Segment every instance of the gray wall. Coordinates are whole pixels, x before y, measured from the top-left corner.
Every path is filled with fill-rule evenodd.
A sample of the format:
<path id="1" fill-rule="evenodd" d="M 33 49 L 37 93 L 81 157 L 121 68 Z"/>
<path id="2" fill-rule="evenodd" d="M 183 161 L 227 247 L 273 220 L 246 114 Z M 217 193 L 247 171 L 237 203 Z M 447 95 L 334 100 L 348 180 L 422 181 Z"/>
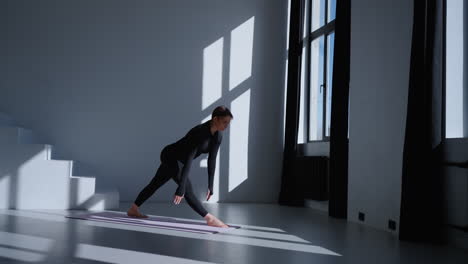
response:
<path id="1" fill-rule="evenodd" d="M 358 221 L 358 211 L 366 214 L 365 224 L 381 229 L 387 230 L 389 218 L 399 223 L 400 207 L 402 159 L 406 117 L 407 95 L 408 90 L 412 23 L 412 1 L 402 0 L 353 0 L 351 14 L 351 54 L 349 144 L 348 220 L 353 221 Z"/>
<path id="2" fill-rule="evenodd" d="M 246 180 L 229 193 L 228 186 L 230 169 L 240 166 L 230 154 L 230 129 L 226 132 L 220 152 L 220 201 L 275 202 L 279 191 L 282 154 L 282 127 L 283 107 L 284 61 L 286 53 L 286 35 L 287 1 L 277 0 L 246 0 L 234 1 L 204 0 L 152 1 L 148 0 L 128 1 L 2 1 L 2 12 L 8 13 L 2 19 L 0 109 L 14 117 L 18 123 L 35 131 L 47 142 L 56 145 L 58 158 L 79 160 L 96 173 L 98 189 L 117 187 L 123 201 L 133 200 L 139 191 L 152 177 L 159 164 L 159 153 L 164 146 L 177 140 L 193 126 L 199 123 L 209 115 L 215 105 L 223 104 L 228 106 L 246 91 L 250 91 L 250 103 L 245 110 L 249 117 L 236 115 L 232 125 L 248 120 L 248 142 L 232 142 L 232 144 L 247 144 L 246 155 L 248 159 Z M 233 89 L 229 89 L 230 32 L 254 16 L 253 52 L 251 76 Z M 205 109 L 202 109 L 203 57 L 204 49 L 224 37 L 222 77 L 222 97 Z M 199 195 L 204 196 L 206 189 L 206 170 L 196 161 L 190 177 Z M 152 200 L 167 201 L 171 200 L 176 187 L 172 182 L 162 188 Z"/>

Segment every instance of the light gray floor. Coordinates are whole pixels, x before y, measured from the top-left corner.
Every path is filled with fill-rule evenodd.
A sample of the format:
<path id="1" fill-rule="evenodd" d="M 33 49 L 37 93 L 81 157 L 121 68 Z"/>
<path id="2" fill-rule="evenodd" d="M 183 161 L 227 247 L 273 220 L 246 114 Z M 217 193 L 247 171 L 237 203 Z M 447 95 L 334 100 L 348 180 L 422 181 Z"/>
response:
<path id="1" fill-rule="evenodd" d="M 464 263 L 468 263 L 468 251 L 451 247 L 421 245 L 401 242 L 394 236 L 388 233 L 341 220 L 330 218 L 324 213 L 310 208 L 285 207 L 273 204 L 207 204 L 207 209 L 226 222 L 244 226 L 242 228 L 226 234 L 197 234 L 152 228 L 63 218 L 69 212 L 54 210 L 32 211 L 0 210 L 0 263 L 169 263 L 319 263 Z M 177 206 L 168 203 L 147 203 L 141 209 L 148 214 L 191 219 L 201 219 L 185 203 Z M 125 211 L 130 204 L 121 204 L 121 211 Z"/>

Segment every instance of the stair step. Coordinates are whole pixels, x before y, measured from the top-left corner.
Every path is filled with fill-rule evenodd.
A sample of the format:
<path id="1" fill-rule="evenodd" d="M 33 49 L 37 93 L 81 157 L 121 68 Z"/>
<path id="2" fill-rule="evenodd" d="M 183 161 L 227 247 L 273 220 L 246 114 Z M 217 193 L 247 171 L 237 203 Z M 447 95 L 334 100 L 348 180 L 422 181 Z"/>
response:
<path id="1" fill-rule="evenodd" d="M 70 188 L 71 192 L 69 198 L 70 196 L 70 208 L 78 207 L 84 203 L 92 197 L 95 193 L 95 177 L 76 177 L 74 176 L 70 178 Z"/>
<path id="2" fill-rule="evenodd" d="M 10 171 L 8 179 L 10 186 L 9 208 L 22 209 L 64 209 L 69 207 L 69 197 L 71 192 L 70 187 L 70 179 L 69 175 L 71 170 L 71 166 L 70 162 L 64 161 L 34 160 L 15 167 L 18 169 Z"/>

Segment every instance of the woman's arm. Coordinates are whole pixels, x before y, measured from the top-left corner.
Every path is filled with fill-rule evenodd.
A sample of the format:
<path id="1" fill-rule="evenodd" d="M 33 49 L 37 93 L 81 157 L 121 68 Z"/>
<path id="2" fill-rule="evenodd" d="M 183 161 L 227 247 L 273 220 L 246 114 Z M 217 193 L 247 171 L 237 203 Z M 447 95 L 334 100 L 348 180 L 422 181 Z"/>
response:
<path id="1" fill-rule="evenodd" d="M 193 160 L 197 152 L 197 146 L 195 146 L 190 152 L 187 157 L 184 164 L 181 174 L 179 185 L 176 191 L 175 195 L 180 196 L 184 196 L 185 192 L 186 180 L 188 176 L 191 166 Z"/>
<path id="2" fill-rule="evenodd" d="M 203 130 L 199 129 L 195 129 L 189 132 L 189 137 L 187 141 L 189 145 L 188 150 L 189 150 L 184 160 L 184 164 L 179 181 L 179 186 L 176 191 L 175 196 L 182 196 L 185 194 L 186 180 L 190 171 L 191 166 L 192 162 L 196 155 L 200 144 L 206 136 Z"/>
<path id="3" fill-rule="evenodd" d="M 222 134 L 218 132 L 219 134 L 218 138 L 215 143 L 210 150 L 208 158 L 208 188 L 212 196 L 213 192 L 213 189 L 214 175 L 216 167 L 216 161 L 217 155 L 222 139 Z"/>

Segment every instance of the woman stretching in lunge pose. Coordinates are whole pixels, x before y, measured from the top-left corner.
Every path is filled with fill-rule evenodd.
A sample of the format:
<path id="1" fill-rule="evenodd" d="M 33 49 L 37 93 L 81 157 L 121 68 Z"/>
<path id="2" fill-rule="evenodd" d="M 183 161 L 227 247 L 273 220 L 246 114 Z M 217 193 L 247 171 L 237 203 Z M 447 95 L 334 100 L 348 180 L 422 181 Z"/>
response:
<path id="1" fill-rule="evenodd" d="M 233 116 L 229 109 L 223 106 L 219 106 L 213 110 L 211 120 L 194 127 L 181 139 L 176 142 L 165 147 L 160 154 L 161 164 L 151 182 L 141 191 L 129 210 L 126 214 L 131 217 L 142 218 L 147 218 L 147 216 L 140 213 L 139 208 L 155 191 L 172 178 L 178 185 L 174 198 L 174 203 L 179 204 L 184 197 L 190 207 L 203 217 L 209 226 L 224 227 L 229 227 L 214 216 L 208 213 L 194 194 L 191 183 L 188 177 L 192 161 L 202 153 L 208 153 L 208 190 L 206 198 L 207 202 L 213 194 L 213 183 L 217 153 L 222 140 L 222 133 L 228 126 Z"/>

